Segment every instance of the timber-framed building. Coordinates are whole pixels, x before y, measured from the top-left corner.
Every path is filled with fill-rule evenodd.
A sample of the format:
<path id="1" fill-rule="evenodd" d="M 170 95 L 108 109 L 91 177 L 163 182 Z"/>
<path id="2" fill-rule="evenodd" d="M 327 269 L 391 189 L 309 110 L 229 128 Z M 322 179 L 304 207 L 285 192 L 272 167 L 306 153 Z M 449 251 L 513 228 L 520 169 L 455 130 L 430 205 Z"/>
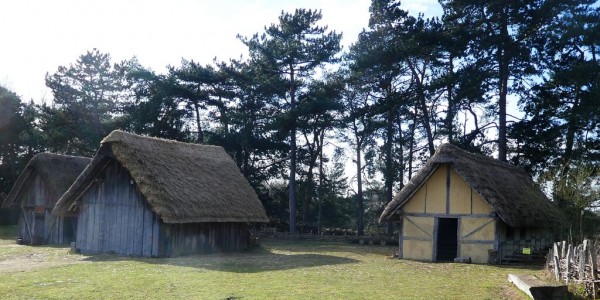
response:
<path id="1" fill-rule="evenodd" d="M 400 224 L 399 258 L 426 261 L 449 261 L 458 257 L 469 258 L 476 263 L 500 262 L 504 258 L 523 248 L 529 248 L 533 251 L 544 248 L 553 243 L 553 231 L 564 222 L 564 217 L 558 209 L 544 194 L 539 187 L 523 169 L 482 155 L 470 153 L 450 144 L 443 144 L 424 166 L 386 207 L 380 218 L 380 223 L 390 220 Z"/>

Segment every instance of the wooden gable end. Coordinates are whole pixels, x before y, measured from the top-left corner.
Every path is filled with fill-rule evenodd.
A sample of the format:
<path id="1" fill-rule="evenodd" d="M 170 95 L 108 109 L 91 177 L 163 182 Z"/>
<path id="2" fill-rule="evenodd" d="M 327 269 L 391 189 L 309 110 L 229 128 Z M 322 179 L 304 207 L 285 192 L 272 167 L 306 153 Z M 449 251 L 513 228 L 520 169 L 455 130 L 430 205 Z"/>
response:
<path id="1" fill-rule="evenodd" d="M 159 217 L 155 214 L 126 169 L 117 160 L 112 160 L 96 178 L 79 200 L 79 226 L 77 234 L 77 249 L 84 253 L 114 253 L 123 255 L 144 256 L 149 257 L 158 255 Z"/>

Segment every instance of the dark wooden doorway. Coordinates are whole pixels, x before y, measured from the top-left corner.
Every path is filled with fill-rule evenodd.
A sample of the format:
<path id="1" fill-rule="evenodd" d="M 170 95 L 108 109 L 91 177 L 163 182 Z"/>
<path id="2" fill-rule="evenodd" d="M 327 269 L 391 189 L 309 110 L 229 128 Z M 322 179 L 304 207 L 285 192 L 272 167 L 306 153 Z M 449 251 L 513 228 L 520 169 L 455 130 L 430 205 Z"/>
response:
<path id="1" fill-rule="evenodd" d="M 438 227 L 436 241 L 436 261 L 453 261 L 457 257 L 458 251 L 458 218 L 438 218 Z"/>
<path id="2" fill-rule="evenodd" d="M 65 244 L 76 241 L 76 218 L 74 217 L 64 217 L 63 222 L 63 238 L 62 243 Z"/>
<path id="3" fill-rule="evenodd" d="M 37 245 L 44 244 L 45 238 L 45 216 L 44 214 L 40 214 L 34 213 L 33 230 L 33 239 L 32 244 Z"/>

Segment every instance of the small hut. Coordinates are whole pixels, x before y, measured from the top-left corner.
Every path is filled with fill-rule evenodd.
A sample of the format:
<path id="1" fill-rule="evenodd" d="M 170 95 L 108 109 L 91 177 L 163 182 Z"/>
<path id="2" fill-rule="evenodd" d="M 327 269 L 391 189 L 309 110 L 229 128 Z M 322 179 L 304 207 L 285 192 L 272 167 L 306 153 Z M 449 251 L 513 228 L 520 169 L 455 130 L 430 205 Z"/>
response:
<path id="1" fill-rule="evenodd" d="M 50 213 L 58 200 L 84 169 L 91 159 L 87 158 L 47 153 L 41 153 L 34 156 L 21 173 L 3 204 L 4 208 L 15 208 L 19 210 L 18 230 L 19 238 L 24 244 L 67 244 L 75 240 L 76 224 L 76 219 L 72 217 L 55 217 Z"/>
<path id="2" fill-rule="evenodd" d="M 380 222 L 391 220 L 400 224 L 399 249 L 399 258 L 427 261 L 450 261 L 457 257 L 468 258 L 477 263 L 499 262 L 517 252 L 522 252 L 524 247 L 533 251 L 549 246 L 553 240 L 553 229 L 564 222 L 564 217 L 555 205 L 549 201 L 540 189 L 523 169 L 482 155 L 470 153 L 449 144 L 443 144 L 424 166 L 386 207 L 380 218 Z"/>
<path id="3" fill-rule="evenodd" d="M 76 249 L 84 253 L 113 253 L 123 255 L 151 257 L 168 257 L 186 254 L 219 251 L 232 251 L 246 249 L 249 243 L 248 223 L 268 221 L 264 208 L 257 196 L 232 159 L 221 147 L 193 144 L 136 135 L 119 131 L 114 131 L 103 140 L 93 160 L 58 202 L 52 213 L 61 216 L 78 215 L 78 225 Z"/>

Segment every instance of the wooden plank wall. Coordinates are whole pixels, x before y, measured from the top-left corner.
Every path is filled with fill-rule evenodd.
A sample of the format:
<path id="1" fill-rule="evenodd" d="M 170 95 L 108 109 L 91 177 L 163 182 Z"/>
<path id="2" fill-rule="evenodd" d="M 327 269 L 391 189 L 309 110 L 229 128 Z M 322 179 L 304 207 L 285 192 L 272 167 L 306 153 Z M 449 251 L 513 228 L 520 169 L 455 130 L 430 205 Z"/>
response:
<path id="1" fill-rule="evenodd" d="M 100 177 L 82 197 L 79 216 L 77 236 L 77 248 L 83 253 L 113 253 L 123 255 L 150 257 L 166 257 L 186 254 L 241 250 L 248 247 L 249 234 L 247 223 L 206 223 L 166 224 L 154 213 L 127 171 L 120 163 L 113 160 Z"/>
<path id="2" fill-rule="evenodd" d="M 125 168 L 116 161 L 112 161 L 95 183 L 87 190 L 82 199 L 79 216 L 77 238 L 77 248 L 84 253 L 113 253 L 123 255 L 154 257 L 159 256 L 157 244 L 159 229 L 159 218 L 155 215 Z"/>
<path id="3" fill-rule="evenodd" d="M 530 248 L 533 250 L 537 250 L 551 247 L 554 239 L 553 232 L 551 229 L 537 228 L 520 228 L 516 227 L 511 229 L 512 233 L 512 237 L 507 237 L 507 225 L 502 223 L 499 227 L 499 237 L 501 250 L 500 255 L 504 258 L 512 255 L 516 252 L 521 252 L 523 248 Z M 524 231 L 525 235 L 522 234 Z"/>
<path id="4" fill-rule="evenodd" d="M 71 222 L 64 222 L 63 217 L 54 217 L 51 212 L 58 199 L 49 189 L 43 179 L 38 174 L 33 174 L 28 181 L 23 186 L 17 198 L 19 204 L 19 236 L 25 244 L 67 244 L 75 240 L 75 236 L 64 235 L 65 232 L 74 232 L 74 228 L 65 228 L 65 226 L 76 226 Z M 37 213 L 35 211 L 36 207 L 44 207 L 43 212 Z"/>
<path id="5" fill-rule="evenodd" d="M 247 223 L 201 223 L 167 224 L 161 223 L 161 232 L 159 245 L 161 256 L 175 256 L 196 253 L 205 253 L 235 251 L 243 250 L 248 248 L 249 236 L 249 232 Z"/>

